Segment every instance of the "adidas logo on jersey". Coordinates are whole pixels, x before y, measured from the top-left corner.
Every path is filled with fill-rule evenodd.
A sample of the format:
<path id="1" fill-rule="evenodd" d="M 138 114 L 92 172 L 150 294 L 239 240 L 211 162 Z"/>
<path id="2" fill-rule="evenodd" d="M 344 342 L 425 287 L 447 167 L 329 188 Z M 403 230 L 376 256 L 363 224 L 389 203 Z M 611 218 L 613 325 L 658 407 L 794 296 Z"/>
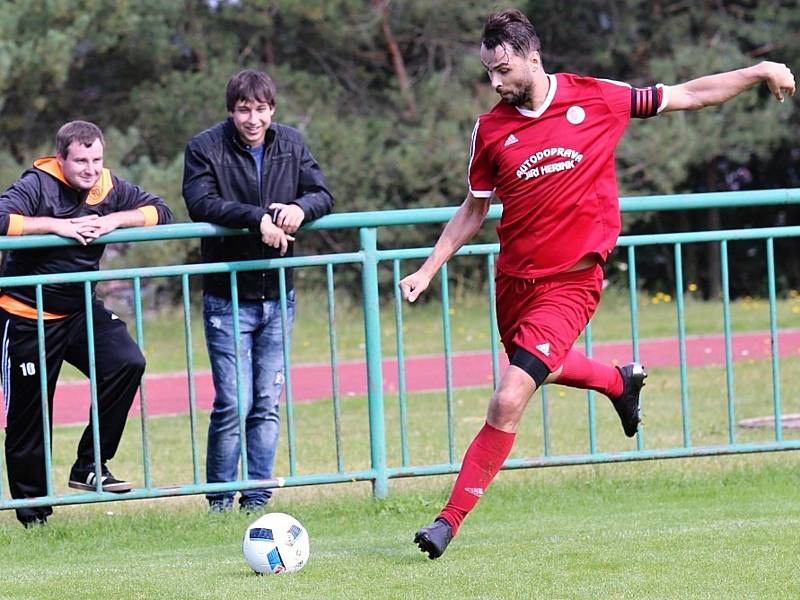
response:
<path id="1" fill-rule="evenodd" d="M 507 147 L 518 142 L 519 141 L 517 137 L 512 133 L 506 139 L 503 147 Z"/>
<path id="2" fill-rule="evenodd" d="M 536 349 L 546 356 L 549 357 L 550 353 L 550 344 L 548 343 L 543 343 L 536 346 Z"/>

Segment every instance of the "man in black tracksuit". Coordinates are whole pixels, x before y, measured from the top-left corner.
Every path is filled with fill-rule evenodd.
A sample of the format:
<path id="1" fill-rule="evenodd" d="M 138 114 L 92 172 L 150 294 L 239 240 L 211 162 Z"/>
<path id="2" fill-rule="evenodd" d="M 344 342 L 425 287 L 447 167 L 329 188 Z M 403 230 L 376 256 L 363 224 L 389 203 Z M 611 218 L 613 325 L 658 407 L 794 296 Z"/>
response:
<path id="1" fill-rule="evenodd" d="M 321 170 L 298 130 L 272 122 L 276 96 L 274 82 L 262 71 L 245 70 L 232 77 L 225 92 L 229 119 L 195 136 L 186 147 L 183 193 L 191 219 L 236 228 L 246 228 L 259 235 L 202 239 L 202 259 L 207 262 L 238 261 L 275 258 L 292 253 L 292 235 L 302 224 L 329 213 L 334 201 Z M 270 480 L 279 431 L 279 402 L 284 380 L 283 349 L 289 344 L 294 316 L 294 293 L 290 269 L 286 271 L 287 310 L 285 331 L 280 307 L 278 273 L 277 269 L 237 272 L 242 386 L 241 395 L 246 418 L 247 471 L 240 479 Z M 215 398 L 209 426 L 206 465 L 208 483 L 236 482 L 240 452 L 236 363 L 230 274 L 220 273 L 203 276 L 203 309 L 206 337 L 215 388 Z M 261 511 L 271 496 L 271 488 L 243 489 L 239 507 L 248 512 Z M 233 491 L 207 494 L 211 512 L 223 512 L 232 508 Z"/>
<path id="2" fill-rule="evenodd" d="M 57 156 L 40 159 L 0 196 L 0 235 L 52 234 L 77 240 L 76 246 L 8 251 L 3 259 L 2 276 L 6 277 L 97 270 L 105 245 L 90 243 L 116 228 L 161 224 L 171 221 L 171 212 L 163 200 L 103 169 L 104 138 L 99 128 L 89 122 L 75 121 L 65 124 L 56 135 Z M 36 295 L 34 286 L 3 286 L 0 290 L 0 366 L 7 419 L 5 446 L 10 490 L 13 498 L 33 498 L 47 495 L 42 414 Z M 129 410 L 145 368 L 145 360 L 120 319 L 95 298 L 92 303 L 98 400 L 101 484 L 103 491 L 122 492 L 131 490 L 131 483 L 114 478 L 105 464 L 117 451 Z M 52 403 L 57 379 L 64 359 L 89 376 L 84 283 L 42 285 L 42 296 L 49 412 L 52 424 Z M 85 490 L 97 489 L 91 424 L 82 435 L 69 479 L 70 487 Z M 52 512 L 51 506 L 17 508 L 17 517 L 24 525 L 43 524 Z"/>

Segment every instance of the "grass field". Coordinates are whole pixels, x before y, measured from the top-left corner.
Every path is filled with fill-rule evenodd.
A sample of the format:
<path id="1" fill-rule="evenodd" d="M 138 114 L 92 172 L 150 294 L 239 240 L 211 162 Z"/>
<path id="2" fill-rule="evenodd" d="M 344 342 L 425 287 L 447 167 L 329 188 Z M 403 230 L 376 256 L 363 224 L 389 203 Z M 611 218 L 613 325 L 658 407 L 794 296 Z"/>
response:
<path id="1" fill-rule="evenodd" d="M 340 488 L 301 492 L 285 491 L 274 502 L 274 509 L 293 513 L 309 528 L 313 556 L 305 569 L 295 575 L 259 577 L 251 573 L 240 555 L 241 536 L 250 518 L 237 513 L 213 517 L 205 514 L 197 499 L 63 508 L 47 527 L 26 531 L 5 519 L 0 523 L 0 598 L 61 599 L 209 599 L 224 598 L 368 599 L 627 598 L 796 598 L 800 592 L 796 570 L 800 544 L 800 506 L 797 501 L 800 455 L 787 453 L 767 456 L 734 457 L 503 473 L 465 525 L 445 556 L 435 562 L 425 559 L 410 541 L 416 528 L 428 521 L 445 497 L 447 480 L 431 479 L 399 484 L 388 501 L 376 502 L 364 497 L 363 486 L 351 492 Z"/>
<path id="2" fill-rule="evenodd" d="M 209 516 L 200 497 L 57 508 L 46 528 L 23 531 L 9 510 L 0 514 L 0 598 L 218 598 L 222 596 L 300 598 L 795 598 L 800 591 L 796 574 L 800 512 L 796 492 L 800 477 L 800 453 L 785 453 L 503 472 L 443 559 L 428 562 L 410 541 L 416 528 L 430 520 L 446 497 L 452 476 L 391 481 L 389 500 L 372 501 L 368 483 L 278 490 L 271 509 L 293 513 L 310 529 L 313 556 L 307 568 L 297 575 L 264 578 L 251 575 L 240 554 L 240 537 L 251 518 L 240 514 Z M 295 406 L 298 475 L 336 471 L 331 403 L 315 402 Z M 690 369 L 692 443 L 696 445 L 726 444 L 724 376 L 720 368 Z M 649 448 L 682 445 L 678 376 L 673 369 L 651 373 L 645 397 L 645 438 Z M 408 398 L 410 464 L 448 462 L 443 394 L 415 394 Z M 149 423 L 154 484 L 191 483 L 188 417 L 164 417 Z M 550 394 L 551 455 L 587 452 L 586 398 L 584 393 L 553 387 Z M 369 466 L 365 398 L 343 399 L 342 442 L 345 470 Z M 769 414 L 772 400 L 763 363 L 737 365 L 737 418 Z M 489 389 L 456 390 L 456 445 L 458 458 L 481 422 Z M 112 469 L 141 485 L 141 439 L 138 421 L 132 419 Z M 540 400 L 533 401 L 511 457 L 541 456 L 543 438 Z M 615 415 L 602 398 L 597 400 L 599 451 L 633 450 L 633 442 L 621 436 Z M 80 427 L 59 427 L 54 438 L 55 482 L 62 493 Z M 781 362 L 785 412 L 800 412 L 799 359 Z M 396 398 L 387 398 L 388 465 L 396 466 L 400 460 Z M 736 431 L 740 442 L 770 441 L 775 434 L 770 428 Z M 284 435 L 275 474 L 288 474 Z M 202 458 L 206 419 L 199 424 Z M 784 439 L 798 439 L 797 430 L 786 430 Z"/>
<path id="3" fill-rule="evenodd" d="M 271 509 L 293 513 L 308 527 L 312 541 L 312 561 L 300 574 L 260 578 L 250 573 L 240 554 L 241 535 L 252 518 L 238 513 L 208 516 L 202 496 L 57 508 L 47 527 L 26 531 L 14 519 L 13 511 L 0 511 L 0 598 L 213 598 L 228 597 L 313 598 L 796 598 L 800 593 L 797 574 L 800 452 L 502 472 L 443 559 L 428 562 L 411 543 L 414 531 L 434 516 L 447 495 L 453 476 L 392 480 L 388 501 L 373 501 L 366 482 L 277 490 Z M 728 432 L 724 369 L 717 367 L 689 368 L 690 442 L 694 446 L 727 444 Z M 651 370 L 644 396 L 644 438 L 647 449 L 683 446 L 679 377 L 676 369 Z M 159 486 L 192 483 L 189 416 L 154 418 L 148 424 L 153 485 Z M 449 462 L 444 393 L 409 394 L 407 410 L 409 465 Z M 297 475 L 337 471 L 331 401 L 295 405 Z M 555 386 L 548 388 L 550 456 L 588 453 L 587 398 L 583 392 Z M 735 370 L 736 419 L 771 414 L 773 402 L 769 361 L 738 363 Z M 342 397 L 342 457 L 345 471 L 369 468 L 368 423 L 365 397 Z M 166 313 L 145 331 L 150 369 L 183 370 L 182 320 Z M 454 350 L 487 348 L 486 302 L 467 296 L 451 303 Z M 440 352 L 441 308 L 433 304 L 405 308 L 408 353 Z M 456 462 L 482 422 L 490 389 L 454 390 Z M 293 356 L 299 361 L 326 360 L 324 312 L 300 301 L 309 316 L 299 320 Z M 143 485 L 141 428 L 138 419 L 131 419 L 112 470 Z M 639 299 L 643 338 L 675 334 L 675 306 L 661 299 Z M 594 326 L 595 340 L 626 339 L 629 325 L 623 317 L 627 299 L 608 293 Z M 617 418 L 605 399 L 596 396 L 598 452 L 634 450 L 634 442 L 621 435 Z M 541 399 L 532 400 L 511 458 L 544 455 Z M 72 426 L 54 429 L 54 478 L 57 493 L 67 493 L 66 480 L 81 428 Z M 345 325 L 337 332 L 341 358 L 358 358 L 362 341 L 359 311 L 342 301 L 336 319 Z M 780 361 L 783 413 L 800 412 L 800 356 Z M 687 300 L 687 334 L 719 332 L 720 306 Z M 734 328 L 741 331 L 769 328 L 766 304 L 742 301 L 733 305 Z M 398 398 L 386 396 L 387 459 L 390 468 L 401 464 Z M 798 327 L 798 299 L 794 295 L 779 302 L 779 326 Z M 774 441 L 773 429 L 736 429 L 739 443 Z M 385 353 L 393 353 L 394 322 L 390 312 L 383 315 Z M 285 429 L 274 474 L 289 475 Z M 207 414 L 198 419 L 198 454 L 203 461 Z M 205 354 L 201 331 L 195 331 L 195 362 L 201 369 Z M 799 430 L 785 429 L 784 439 L 800 439 Z"/>

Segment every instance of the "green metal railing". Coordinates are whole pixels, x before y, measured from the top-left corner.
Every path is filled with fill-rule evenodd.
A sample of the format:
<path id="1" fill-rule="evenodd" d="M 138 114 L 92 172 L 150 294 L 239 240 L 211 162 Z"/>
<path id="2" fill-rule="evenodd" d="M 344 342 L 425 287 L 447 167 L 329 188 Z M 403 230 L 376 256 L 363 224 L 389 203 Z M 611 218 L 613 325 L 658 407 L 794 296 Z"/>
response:
<path id="1" fill-rule="evenodd" d="M 387 496 L 391 478 L 452 473 L 459 469 L 455 430 L 452 341 L 447 264 L 441 272 L 440 298 L 445 372 L 447 462 L 437 464 L 412 465 L 409 448 L 405 342 L 403 332 L 403 303 L 397 290 L 404 261 L 426 258 L 432 248 L 378 249 L 378 228 L 447 222 L 457 208 L 439 208 L 329 215 L 305 226 L 304 230 L 359 229 L 359 249 L 349 252 L 265 260 L 118 269 L 93 272 L 0 278 L 0 287 L 35 286 L 38 314 L 39 364 L 48 495 L 39 498 L 9 499 L 0 479 L 0 509 L 183 495 L 257 488 L 370 481 L 376 498 Z M 509 459 L 505 469 L 799 449 L 800 440 L 784 440 L 781 423 L 782 412 L 778 347 L 777 300 L 774 240 L 800 237 L 800 226 L 627 236 L 617 244 L 626 251 L 632 357 L 640 360 L 636 248 L 663 244 L 673 248 L 680 365 L 681 446 L 648 449 L 643 431 L 637 434 L 635 451 L 603 452 L 599 447 L 594 393 L 587 392 L 588 451 L 584 453 L 558 454 L 552 451 L 548 387 L 541 389 L 542 452 L 539 456 Z M 103 493 L 99 485 L 93 493 L 57 494 L 53 484 L 50 427 L 48 418 L 42 286 L 58 283 L 83 283 L 87 319 L 91 417 L 95 457 L 99 456 L 97 389 L 91 309 L 93 282 L 121 280 L 132 281 L 136 342 L 144 348 L 141 280 L 159 277 L 176 278 L 180 283 L 185 339 L 191 443 L 192 480 L 167 486 L 154 486 L 151 471 L 151 449 L 145 375 L 140 393 L 143 486 L 124 494 Z M 247 480 L 210 484 L 202 482 L 197 435 L 198 412 L 192 354 L 192 310 L 189 277 L 210 273 L 229 273 L 233 300 L 235 337 L 238 345 L 237 274 L 248 270 L 278 269 L 281 316 L 286 331 L 287 307 L 286 268 L 324 268 L 325 275 L 331 370 L 331 398 L 334 419 L 336 471 L 328 473 L 299 473 L 297 468 L 293 389 L 288 346 L 283 349 L 286 368 L 285 419 L 289 473 L 271 480 Z M 762 240 L 766 247 L 770 330 L 770 360 L 775 440 L 761 443 L 738 443 L 736 433 L 728 253 L 730 241 Z M 692 446 L 687 368 L 683 268 L 683 247 L 697 243 L 719 243 L 726 387 L 727 445 Z M 338 265 L 354 265 L 360 269 L 365 338 L 364 357 L 368 380 L 369 469 L 346 469 L 342 448 L 342 421 L 334 298 L 334 266 Z M 393 302 L 386 305 L 394 311 L 398 381 L 400 456 L 396 465 L 388 461 L 381 339 L 381 308 L 378 277 L 382 265 L 389 266 L 394 286 Z M 800 204 L 800 189 L 625 198 L 620 202 L 623 212 Z M 117 231 L 102 238 L 105 243 L 248 235 L 245 231 L 231 230 L 207 224 L 179 224 Z M 457 255 L 484 256 L 488 278 L 487 313 L 493 382 L 500 378 L 500 356 L 494 307 L 494 271 L 498 244 L 474 244 L 463 247 Z M 68 246 L 75 243 L 55 236 L 0 237 L 0 250 Z M 244 424 L 241 366 L 237 361 L 238 409 L 240 426 Z M 591 323 L 585 333 L 585 351 L 591 357 L 593 346 Z M 247 450 L 242 426 L 241 441 L 242 472 L 246 474 Z M 500 218 L 501 207 L 490 207 L 489 220 Z"/>

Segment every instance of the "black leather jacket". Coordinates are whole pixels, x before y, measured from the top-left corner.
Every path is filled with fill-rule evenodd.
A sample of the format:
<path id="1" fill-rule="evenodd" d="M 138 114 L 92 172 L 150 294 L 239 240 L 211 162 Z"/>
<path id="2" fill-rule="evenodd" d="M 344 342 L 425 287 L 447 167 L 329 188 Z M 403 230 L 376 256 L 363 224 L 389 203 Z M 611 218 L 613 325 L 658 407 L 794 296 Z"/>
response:
<path id="1" fill-rule="evenodd" d="M 261 187 L 259 183 L 254 158 L 239 137 L 232 120 L 228 119 L 193 137 L 186 147 L 183 186 L 183 195 L 192 221 L 207 222 L 233 228 L 248 228 L 257 235 L 220 238 L 205 238 L 200 242 L 203 262 L 237 261 L 280 257 L 279 251 L 263 244 L 258 233 L 261 219 L 270 212 L 267 208 L 271 203 L 297 204 L 304 212 L 304 224 L 331 212 L 334 200 L 327 187 L 323 173 L 308 149 L 300 132 L 290 127 L 273 123 L 266 134 Z M 255 301 L 278 298 L 278 270 L 273 269 L 265 271 L 243 271 L 238 273 L 237 282 L 240 300 Z M 203 291 L 225 298 L 231 298 L 229 273 L 204 275 Z M 293 289 L 291 270 L 287 270 L 287 291 Z M 294 254 L 291 242 L 286 257 Z"/>

